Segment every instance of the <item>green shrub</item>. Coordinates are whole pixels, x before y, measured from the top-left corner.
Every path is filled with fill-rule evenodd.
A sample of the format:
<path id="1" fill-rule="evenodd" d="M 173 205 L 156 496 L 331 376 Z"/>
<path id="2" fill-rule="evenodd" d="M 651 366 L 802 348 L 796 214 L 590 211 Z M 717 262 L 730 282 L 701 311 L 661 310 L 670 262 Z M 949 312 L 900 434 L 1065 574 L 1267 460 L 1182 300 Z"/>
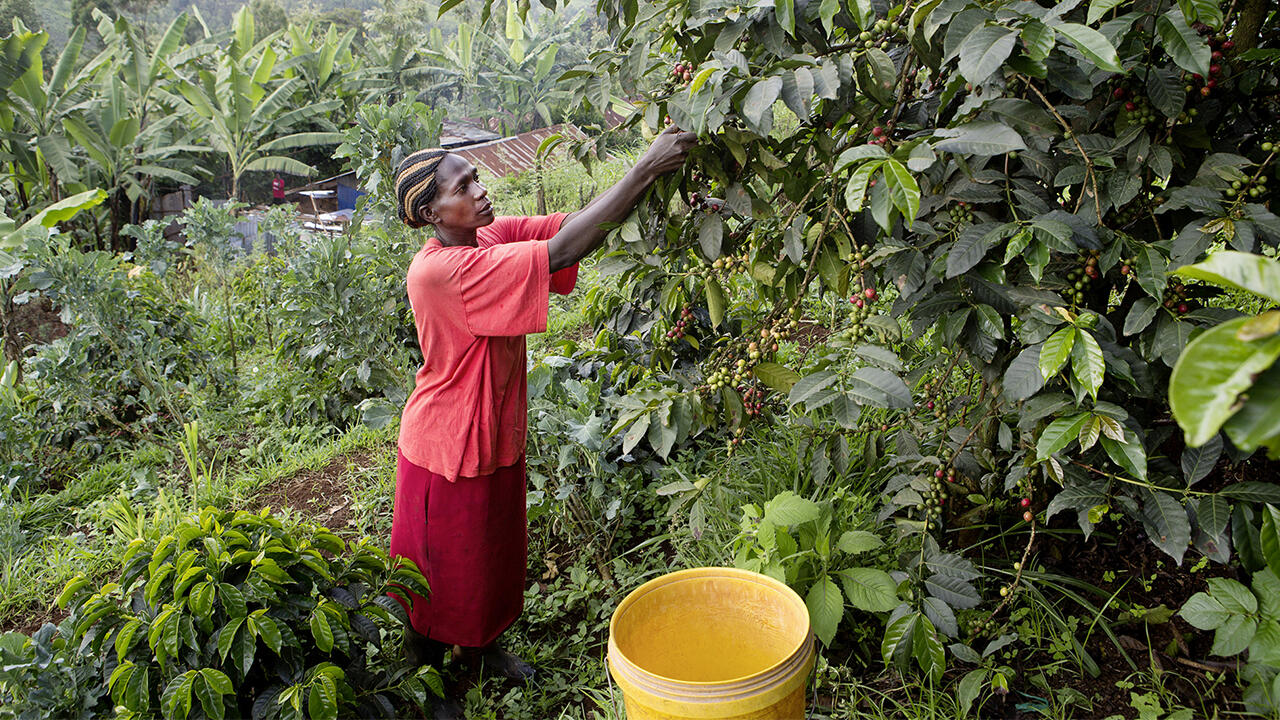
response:
<path id="1" fill-rule="evenodd" d="M 440 680 L 434 669 L 409 667 L 400 660 L 398 638 L 407 616 L 387 590 L 399 587 L 427 594 L 426 581 L 413 565 L 393 565 L 385 552 L 363 540 L 347 543 L 323 527 L 290 528 L 266 513 L 204 509 L 161 538 L 132 541 L 122 559 L 119 580 L 92 591 L 84 577 L 70 582 L 58 600 L 71 608 L 65 630 L 70 646 L 99 660 L 98 688 L 124 716 L 202 717 L 321 718 L 395 715 L 394 699 L 425 707 L 428 687 L 440 693 Z M 0 675 L 0 690 L 15 692 Z"/>

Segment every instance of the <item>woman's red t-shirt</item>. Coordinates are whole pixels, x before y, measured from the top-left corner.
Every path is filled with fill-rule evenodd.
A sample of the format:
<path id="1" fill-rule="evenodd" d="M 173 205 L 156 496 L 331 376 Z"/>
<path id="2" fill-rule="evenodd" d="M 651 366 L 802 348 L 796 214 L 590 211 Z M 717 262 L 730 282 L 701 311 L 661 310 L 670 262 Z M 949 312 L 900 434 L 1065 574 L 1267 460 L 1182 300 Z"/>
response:
<path id="1" fill-rule="evenodd" d="M 568 295 L 576 283 L 577 265 L 550 274 L 546 242 L 560 229 L 565 213 L 534 217 L 497 217 L 493 223 L 477 230 L 478 247 L 444 247 L 431 237 L 412 260 L 407 277 L 407 289 L 424 361 L 402 416 L 398 446 L 407 460 L 449 479 L 483 476 L 518 461 L 525 451 L 527 426 L 526 334 L 546 330 L 550 291 Z"/>

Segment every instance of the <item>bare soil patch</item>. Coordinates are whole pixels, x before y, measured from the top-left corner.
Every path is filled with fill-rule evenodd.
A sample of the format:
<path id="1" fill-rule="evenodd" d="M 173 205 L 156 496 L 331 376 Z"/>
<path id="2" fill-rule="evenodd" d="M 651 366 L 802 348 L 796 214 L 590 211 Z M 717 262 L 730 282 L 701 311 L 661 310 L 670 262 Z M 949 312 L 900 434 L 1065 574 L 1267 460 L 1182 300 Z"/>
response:
<path id="1" fill-rule="evenodd" d="M 257 511 L 267 506 L 274 510 L 289 508 L 313 522 L 339 532 L 349 529 L 353 518 L 353 500 L 348 479 L 349 466 L 368 467 L 376 464 L 375 454 L 379 450 L 363 450 L 355 453 L 337 456 L 321 469 L 306 470 L 274 482 L 264 487 L 250 503 L 249 510 Z"/>

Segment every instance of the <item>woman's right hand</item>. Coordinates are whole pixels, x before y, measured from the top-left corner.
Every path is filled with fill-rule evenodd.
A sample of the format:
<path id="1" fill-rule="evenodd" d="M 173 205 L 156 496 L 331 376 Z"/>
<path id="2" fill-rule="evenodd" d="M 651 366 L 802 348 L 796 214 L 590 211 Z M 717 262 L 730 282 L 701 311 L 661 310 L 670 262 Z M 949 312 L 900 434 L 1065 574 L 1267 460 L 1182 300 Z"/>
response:
<path id="1" fill-rule="evenodd" d="M 698 141 L 695 133 L 682 131 L 674 125 L 670 125 L 658 135 L 650 147 L 637 162 L 637 167 L 642 168 L 654 178 L 680 168 L 685 162 L 688 152 Z"/>

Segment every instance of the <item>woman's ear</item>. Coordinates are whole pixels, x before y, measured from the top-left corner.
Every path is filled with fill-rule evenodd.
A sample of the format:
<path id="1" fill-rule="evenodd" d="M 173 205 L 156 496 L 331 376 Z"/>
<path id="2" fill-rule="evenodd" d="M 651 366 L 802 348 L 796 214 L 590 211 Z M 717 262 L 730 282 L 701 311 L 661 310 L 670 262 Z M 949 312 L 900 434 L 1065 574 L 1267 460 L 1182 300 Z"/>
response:
<path id="1" fill-rule="evenodd" d="M 439 217 L 429 205 L 421 210 L 420 213 L 422 221 L 429 224 L 434 225 L 438 222 Z"/>

